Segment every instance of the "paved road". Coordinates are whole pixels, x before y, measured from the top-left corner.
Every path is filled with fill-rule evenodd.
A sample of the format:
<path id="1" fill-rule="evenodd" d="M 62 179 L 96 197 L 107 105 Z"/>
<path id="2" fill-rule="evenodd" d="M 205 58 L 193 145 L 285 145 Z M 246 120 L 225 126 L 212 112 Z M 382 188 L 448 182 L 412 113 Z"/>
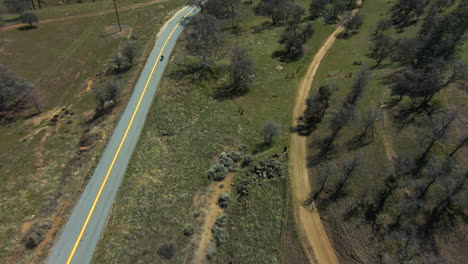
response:
<path id="1" fill-rule="evenodd" d="M 86 264 L 91 261 L 95 248 L 104 229 L 105 224 L 133 151 L 137 143 L 159 82 L 163 74 L 165 67 L 169 60 L 170 54 L 187 21 L 200 10 L 190 7 L 177 14 L 158 39 L 135 86 L 134 91 L 122 116 L 90 180 L 48 258 L 47 263 L 53 264 L 70 263 Z M 158 59 L 163 54 L 165 58 L 161 63 Z"/>

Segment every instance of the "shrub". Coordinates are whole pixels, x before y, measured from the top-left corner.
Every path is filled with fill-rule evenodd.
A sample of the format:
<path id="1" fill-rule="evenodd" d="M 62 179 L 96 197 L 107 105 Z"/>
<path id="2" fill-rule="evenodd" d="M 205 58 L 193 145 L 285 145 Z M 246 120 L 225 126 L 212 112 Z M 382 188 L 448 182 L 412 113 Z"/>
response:
<path id="1" fill-rule="evenodd" d="M 229 156 L 231 160 L 236 163 L 240 161 L 241 157 L 240 153 L 238 152 L 230 152 L 226 155 L 228 155 L 228 158 Z"/>
<path id="2" fill-rule="evenodd" d="M 175 246 L 171 243 L 165 243 L 158 249 L 157 253 L 159 256 L 165 259 L 170 259 L 175 256 L 176 250 Z"/>
<path id="3" fill-rule="evenodd" d="M 183 232 L 185 236 L 189 237 L 193 235 L 194 233 L 194 229 L 193 225 L 189 224 L 185 225 Z"/>
<path id="4" fill-rule="evenodd" d="M 262 128 L 261 133 L 263 137 L 265 143 L 269 145 L 274 141 L 272 140 L 280 134 L 280 132 L 281 126 L 275 121 L 271 120 L 267 122 L 266 122 Z"/>
<path id="5" fill-rule="evenodd" d="M 43 241 L 48 231 L 51 227 L 51 222 L 49 221 L 40 221 L 36 223 L 28 230 L 28 231 L 26 235 L 23 239 L 24 246 L 29 249 L 35 248 L 37 246 Z"/>
<path id="6" fill-rule="evenodd" d="M 214 165 L 208 170 L 208 178 L 214 181 L 223 181 L 226 176 L 228 172 L 228 170 L 223 164 L 219 163 Z"/>
<path id="7" fill-rule="evenodd" d="M 228 221 L 227 215 L 223 214 L 221 214 L 221 216 L 220 214 L 216 220 L 215 225 L 217 227 L 224 227 L 227 223 L 227 219 Z"/>
<path id="8" fill-rule="evenodd" d="M 248 155 L 244 156 L 242 163 L 242 167 L 246 167 L 250 165 L 254 160 L 252 155 Z"/>
<path id="9" fill-rule="evenodd" d="M 231 158 L 229 154 L 225 152 L 222 152 L 219 158 L 221 164 L 222 164 L 227 168 L 229 168 L 234 162 Z"/>
<path id="10" fill-rule="evenodd" d="M 230 201 L 230 197 L 229 193 L 222 193 L 218 199 L 218 205 L 222 208 L 226 208 L 228 205 L 229 199 Z"/>
<path id="11" fill-rule="evenodd" d="M 217 246 L 219 246 L 223 244 L 227 241 L 228 237 L 228 235 L 227 233 L 223 227 L 215 226 L 212 231 L 213 232 L 213 236 Z"/>

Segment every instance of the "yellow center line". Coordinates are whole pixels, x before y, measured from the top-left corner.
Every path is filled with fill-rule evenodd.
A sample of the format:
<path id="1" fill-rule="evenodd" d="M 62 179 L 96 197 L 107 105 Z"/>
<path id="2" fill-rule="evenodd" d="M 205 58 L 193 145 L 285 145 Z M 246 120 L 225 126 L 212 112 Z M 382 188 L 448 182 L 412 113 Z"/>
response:
<path id="1" fill-rule="evenodd" d="M 131 127 L 142 100 L 145 94 L 153 74 L 158 64 L 160 58 L 168 42 L 175 31 L 185 18 L 193 12 L 197 8 L 193 8 L 192 10 L 182 17 L 182 18 L 176 25 L 167 38 L 162 47 L 161 50 L 156 59 L 156 61 L 149 76 L 139 100 L 130 120 L 123 137 L 109 167 L 95 199 L 84 223 L 66 263 L 70 264 L 74 256 L 76 250 L 79 244 L 90 219 L 93 213 L 97 203 L 105 186 L 109 176 L 113 168 L 115 162 L 118 156 L 129 131 Z"/>

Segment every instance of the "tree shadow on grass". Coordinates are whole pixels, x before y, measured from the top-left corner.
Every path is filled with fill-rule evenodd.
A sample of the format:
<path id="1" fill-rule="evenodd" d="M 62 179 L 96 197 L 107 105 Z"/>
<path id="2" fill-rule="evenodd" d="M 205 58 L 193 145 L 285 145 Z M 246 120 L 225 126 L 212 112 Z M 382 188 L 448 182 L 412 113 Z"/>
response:
<path id="1" fill-rule="evenodd" d="M 9 23 L 13 22 L 17 22 L 21 21 L 21 16 L 19 16 L 17 17 L 3 20 L 3 22 Z"/>
<path id="2" fill-rule="evenodd" d="M 262 33 L 263 31 L 268 30 L 272 28 L 273 28 L 272 23 L 268 21 L 261 23 L 260 25 L 254 26 L 251 27 L 254 34 Z"/>
<path id="3" fill-rule="evenodd" d="M 289 55 L 283 50 L 278 50 L 274 52 L 273 52 L 271 56 L 274 59 L 279 60 L 279 61 L 288 63 L 290 62 L 294 62 L 298 60 L 302 57 L 303 54 L 302 53 L 294 55 Z"/>
<path id="4" fill-rule="evenodd" d="M 421 115 L 425 115 L 429 117 L 440 112 L 440 106 L 438 102 L 434 102 L 431 104 L 424 104 L 417 102 L 413 101 L 408 105 L 402 106 L 398 109 L 398 113 L 394 115 L 394 123 L 396 124 L 397 128 L 401 130 L 411 124 L 416 122 Z"/>
<path id="5" fill-rule="evenodd" d="M 18 30 L 25 31 L 27 31 L 32 30 L 37 28 L 37 26 L 33 25 L 32 26 L 26 25 L 28 26 L 23 26 L 18 28 Z"/>
<path id="6" fill-rule="evenodd" d="M 266 142 L 262 142 L 257 144 L 256 144 L 252 150 L 252 154 L 257 154 L 263 152 L 267 150 L 271 147 L 271 144 L 265 143 Z"/>

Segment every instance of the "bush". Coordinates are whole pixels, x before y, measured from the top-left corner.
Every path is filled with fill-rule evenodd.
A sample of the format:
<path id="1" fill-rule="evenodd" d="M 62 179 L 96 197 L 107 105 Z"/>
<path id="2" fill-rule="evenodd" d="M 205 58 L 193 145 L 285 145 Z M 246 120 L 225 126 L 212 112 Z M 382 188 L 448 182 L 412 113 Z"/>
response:
<path id="1" fill-rule="evenodd" d="M 228 237 L 228 235 L 227 233 L 223 227 L 215 226 L 212 231 L 213 232 L 213 236 L 217 246 L 219 246 L 223 244 L 227 241 Z"/>
<path id="2" fill-rule="evenodd" d="M 193 225 L 189 224 L 185 225 L 183 232 L 185 236 L 189 237 L 193 235 L 194 233 L 194 229 Z"/>
<path id="3" fill-rule="evenodd" d="M 223 214 L 221 214 L 221 216 L 220 214 L 216 220 L 215 225 L 217 227 L 224 227 L 227 223 L 227 219 L 228 221 L 227 215 Z"/>
<path id="4" fill-rule="evenodd" d="M 171 243 L 165 243 L 158 249 L 157 254 L 161 257 L 168 260 L 175 256 L 176 250 L 175 246 Z"/>
<path id="5" fill-rule="evenodd" d="M 242 163 L 242 167 L 246 167 L 250 165 L 254 160 L 252 155 L 248 155 L 244 156 Z"/>
<path id="6" fill-rule="evenodd" d="M 226 208 L 228 205 L 229 199 L 230 201 L 230 197 L 229 193 L 222 193 L 218 199 L 218 205 L 222 208 Z"/>
<path id="7" fill-rule="evenodd" d="M 208 178 L 214 181 L 223 181 L 226 176 L 228 172 L 228 170 L 223 164 L 219 163 L 214 165 L 208 170 Z"/>
<path id="8" fill-rule="evenodd" d="M 28 231 L 26 235 L 23 239 L 23 243 L 26 248 L 31 249 L 37 247 L 44 239 L 48 231 L 51 227 L 51 222 L 49 221 L 40 221 L 36 223 L 28 230 Z"/>
<path id="9" fill-rule="evenodd" d="M 238 152 L 230 152 L 227 154 L 228 156 L 232 161 L 236 163 L 240 161 L 241 157 L 240 153 Z"/>
<path id="10" fill-rule="evenodd" d="M 229 154 L 230 153 L 222 152 L 219 158 L 220 163 L 224 165 L 227 168 L 229 168 L 234 162 L 231 158 Z"/>

